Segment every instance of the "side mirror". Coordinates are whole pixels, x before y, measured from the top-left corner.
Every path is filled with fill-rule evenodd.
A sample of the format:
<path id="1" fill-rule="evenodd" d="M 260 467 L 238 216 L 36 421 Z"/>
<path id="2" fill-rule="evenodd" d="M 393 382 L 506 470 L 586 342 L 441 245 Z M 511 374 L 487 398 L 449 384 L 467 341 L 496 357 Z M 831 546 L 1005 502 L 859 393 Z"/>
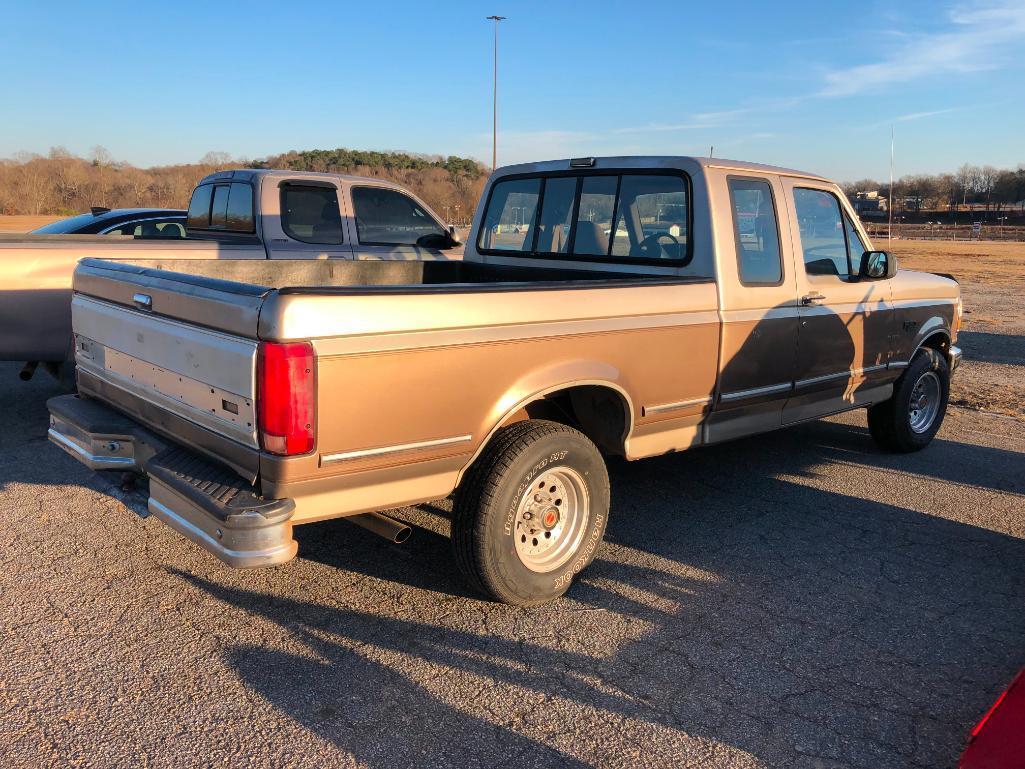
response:
<path id="1" fill-rule="evenodd" d="M 874 280 L 888 279 L 894 277 L 897 271 L 897 261 L 895 256 L 885 251 L 865 251 L 862 256 L 859 271 L 859 279 Z"/>
<path id="2" fill-rule="evenodd" d="M 457 233 L 456 227 L 453 225 L 449 225 L 449 238 L 453 246 L 458 246 L 463 244 Z"/>
<path id="3" fill-rule="evenodd" d="M 416 245 L 423 248 L 438 250 L 443 250 L 455 247 L 461 244 L 452 231 L 448 231 L 443 233 L 430 233 L 422 236 L 416 240 Z"/>

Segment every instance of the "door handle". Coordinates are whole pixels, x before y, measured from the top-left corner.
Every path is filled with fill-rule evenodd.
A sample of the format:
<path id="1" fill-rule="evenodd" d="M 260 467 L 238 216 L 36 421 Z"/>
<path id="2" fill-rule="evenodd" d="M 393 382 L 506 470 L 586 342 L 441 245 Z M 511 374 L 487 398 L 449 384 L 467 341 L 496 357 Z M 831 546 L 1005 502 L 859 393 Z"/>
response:
<path id="1" fill-rule="evenodd" d="M 804 306 L 820 305 L 825 300 L 825 296 L 817 292 L 812 292 L 800 298 L 801 304 Z"/>

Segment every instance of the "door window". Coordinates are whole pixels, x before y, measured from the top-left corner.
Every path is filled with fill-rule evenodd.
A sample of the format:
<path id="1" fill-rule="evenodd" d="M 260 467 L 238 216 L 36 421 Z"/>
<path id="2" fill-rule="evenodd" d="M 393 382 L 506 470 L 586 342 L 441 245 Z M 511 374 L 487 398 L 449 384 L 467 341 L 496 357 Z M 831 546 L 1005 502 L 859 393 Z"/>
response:
<path id="1" fill-rule="evenodd" d="M 861 257 L 867 249 L 865 245 L 862 241 L 854 224 L 850 218 L 845 214 L 844 218 L 847 231 L 847 243 L 852 265 L 852 272 L 860 269 Z"/>
<path id="2" fill-rule="evenodd" d="M 179 239 L 187 237 L 181 219 L 174 220 L 152 220 L 127 222 L 109 230 L 105 230 L 103 234 L 133 236 L 137 238 L 164 238 Z"/>
<path id="3" fill-rule="evenodd" d="M 846 235 L 839 202 L 835 196 L 824 190 L 801 188 L 794 188 L 795 209 L 798 221 L 804 262 L 807 274 L 848 278 L 851 274 Z"/>
<path id="4" fill-rule="evenodd" d="M 728 182 L 734 219 L 734 227 L 740 279 L 744 285 L 779 285 L 783 276 L 776 215 L 771 189 L 767 180 L 730 178 Z"/>
<path id="5" fill-rule="evenodd" d="M 316 244 L 339 244 L 343 243 L 342 225 L 336 187 L 289 184 L 282 187 L 280 201 L 282 229 L 290 237 L 298 241 Z"/>
<path id="6" fill-rule="evenodd" d="M 402 193 L 390 189 L 374 187 L 357 187 L 352 189 L 353 204 L 359 239 L 363 245 L 419 245 L 418 240 L 430 235 L 432 240 L 438 236 L 445 236 L 446 230 L 430 216 L 423 207 Z"/>

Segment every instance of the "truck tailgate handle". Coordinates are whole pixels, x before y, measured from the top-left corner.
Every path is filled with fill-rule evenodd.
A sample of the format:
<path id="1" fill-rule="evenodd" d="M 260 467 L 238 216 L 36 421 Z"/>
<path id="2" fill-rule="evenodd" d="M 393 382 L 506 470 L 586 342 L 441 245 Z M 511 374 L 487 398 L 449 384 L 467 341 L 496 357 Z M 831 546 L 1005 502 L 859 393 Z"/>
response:
<path id="1" fill-rule="evenodd" d="M 820 305 L 825 300 L 825 296 L 818 292 L 812 292 L 800 298 L 803 306 Z"/>
<path id="2" fill-rule="evenodd" d="M 148 295 L 140 293 L 137 293 L 133 295 L 132 299 L 136 306 L 145 310 L 152 310 L 152 297 Z"/>

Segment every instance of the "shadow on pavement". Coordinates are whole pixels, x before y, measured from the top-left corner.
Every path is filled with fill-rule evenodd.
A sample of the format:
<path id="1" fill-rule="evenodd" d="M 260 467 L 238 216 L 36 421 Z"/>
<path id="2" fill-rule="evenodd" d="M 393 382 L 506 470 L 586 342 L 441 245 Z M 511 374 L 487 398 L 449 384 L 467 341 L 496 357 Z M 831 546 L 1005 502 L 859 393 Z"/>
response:
<path id="1" fill-rule="evenodd" d="M 802 755 L 873 768 L 952 763 L 966 730 L 1022 660 L 1025 540 L 937 517 L 909 479 L 907 508 L 866 499 L 876 472 L 921 472 L 931 463 L 935 475 L 989 489 L 1006 489 L 1023 455 L 940 440 L 921 455 L 923 469 L 875 451 L 864 429 L 833 423 L 814 423 L 787 432 L 639 463 L 612 463 L 613 514 L 600 557 L 562 601 L 530 612 L 462 601 L 453 610 L 516 617 L 516 638 L 375 614 L 220 585 L 188 574 L 180 575 L 218 600 L 278 623 L 303 643 L 304 653 L 244 645 L 227 650 L 228 664 L 274 707 L 370 766 L 583 766 L 558 745 L 584 709 L 591 734 L 563 742 L 593 755 L 622 748 L 624 734 L 680 733 L 707 738 L 773 765 L 789 765 Z M 410 588 L 460 594 L 443 535 L 418 536 L 416 556 L 394 557 L 398 549 L 336 524 L 300 529 L 303 555 Z M 840 462 L 863 467 L 864 480 L 846 494 L 816 488 Z M 608 639 L 606 629 L 623 623 L 639 630 Z M 958 477 L 956 464 L 976 469 Z"/>

